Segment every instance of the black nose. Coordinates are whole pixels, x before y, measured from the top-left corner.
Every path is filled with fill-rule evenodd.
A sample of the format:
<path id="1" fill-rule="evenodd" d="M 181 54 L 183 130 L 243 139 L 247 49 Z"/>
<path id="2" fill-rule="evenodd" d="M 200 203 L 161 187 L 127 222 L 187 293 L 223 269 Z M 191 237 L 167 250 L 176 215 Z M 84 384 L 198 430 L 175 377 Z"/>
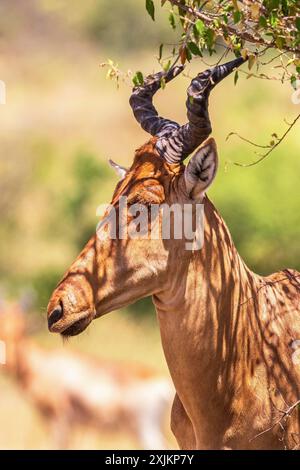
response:
<path id="1" fill-rule="evenodd" d="M 63 317 L 63 306 L 61 302 L 50 314 L 48 317 L 48 325 L 49 329 L 57 322 Z"/>

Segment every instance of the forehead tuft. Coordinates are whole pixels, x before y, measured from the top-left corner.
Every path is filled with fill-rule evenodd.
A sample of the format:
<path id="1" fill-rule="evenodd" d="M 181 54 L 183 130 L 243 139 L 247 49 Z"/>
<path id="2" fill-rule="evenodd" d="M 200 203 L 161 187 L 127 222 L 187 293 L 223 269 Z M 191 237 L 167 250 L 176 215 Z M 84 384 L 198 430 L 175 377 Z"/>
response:
<path id="1" fill-rule="evenodd" d="M 174 165 L 170 165 L 160 156 L 155 147 L 156 137 L 152 139 L 136 151 L 133 163 L 125 178 L 118 183 L 114 193 L 112 203 L 115 203 L 120 196 L 127 196 L 130 203 L 142 201 L 146 203 L 162 203 L 165 199 L 165 188 L 169 185 L 170 179 L 182 171 L 182 165 L 178 164 Z"/>

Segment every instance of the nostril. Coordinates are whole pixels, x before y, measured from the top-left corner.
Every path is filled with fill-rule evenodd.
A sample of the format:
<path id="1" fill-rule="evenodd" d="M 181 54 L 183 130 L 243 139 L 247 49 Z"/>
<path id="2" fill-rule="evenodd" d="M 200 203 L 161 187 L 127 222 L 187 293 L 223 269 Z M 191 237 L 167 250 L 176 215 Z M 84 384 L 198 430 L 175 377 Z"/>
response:
<path id="1" fill-rule="evenodd" d="M 63 317 L 63 305 L 61 301 L 50 314 L 48 318 L 48 325 L 49 329 L 57 322 Z"/>

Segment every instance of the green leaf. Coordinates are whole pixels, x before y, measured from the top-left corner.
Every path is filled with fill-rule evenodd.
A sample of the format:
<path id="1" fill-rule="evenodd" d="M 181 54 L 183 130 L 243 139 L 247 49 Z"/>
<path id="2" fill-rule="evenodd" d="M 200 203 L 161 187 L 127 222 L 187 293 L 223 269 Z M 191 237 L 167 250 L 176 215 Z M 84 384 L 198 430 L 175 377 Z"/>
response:
<path id="1" fill-rule="evenodd" d="M 138 71 L 137 71 L 132 80 L 135 86 L 139 86 L 143 85 L 144 81 L 143 75 L 142 72 Z"/>
<path id="2" fill-rule="evenodd" d="M 288 16 L 289 12 L 289 9 L 287 0 L 282 0 L 282 9 L 285 16 Z"/>
<path id="3" fill-rule="evenodd" d="M 136 74 L 138 78 L 140 84 L 142 85 L 144 82 L 144 80 L 142 72 L 138 71 Z"/>
<path id="4" fill-rule="evenodd" d="M 254 54 L 250 54 L 248 60 L 248 67 L 250 71 L 254 65 L 256 61 L 256 56 Z"/>
<path id="5" fill-rule="evenodd" d="M 236 85 L 239 78 L 239 74 L 238 71 L 236 71 L 234 77 L 234 84 Z"/>
<path id="6" fill-rule="evenodd" d="M 295 23 L 298 30 L 299 32 L 300 30 L 300 17 L 296 17 L 296 19 Z"/>
<path id="7" fill-rule="evenodd" d="M 296 90 L 297 90 L 297 79 L 295 75 L 293 75 L 290 80 L 291 82 L 292 87 Z"/>
<path id="8" fill-rule="evenodd" d="M 161 44 L 159 48 L 159 62 L 162 58 L 163 50 L 163 46 L 165 45 Z"/>
<path id="9" fill-rule="evenodd" d="M 199 33 L 194 23 L 193 28 L 193 33 L 195 40 L 196 40 L 198 41 L 200 37 Z"/>
<path id="10" fill-rule="evenodd" d="M 288 60 L 286 64 L 286 66 L 288 66 L 292 64 L 293 64 L 295 59 L 293 58 L 292 58 Z"/>
<path id="11" fill-rule="evenodd" d="M 154 22 L 155 19 L 155 9 L 154 5 L 153 0 L 146 0 L 146 9 L 148 13 L 151 17 Z"/>
<path id="12" fill-rule="evenodd" d="M 201 19 L 198 19 L 195 24 L 195 28 L 196 28 L 200 36 L 203 36 L 204 32 L 205 34 L 206 28 L 206 27 L 204 23 Z"/>
<path id="13" fill-rule="evenodd" d="M 282 49 L 284 46 L 284 38 L 278 36 L 275 41 L 276 45 L 278 49 Z"/>
<path id="14" fill-rule="evenodd" d="M 172 28 L 172 29 L 176 29 L 176 23 L 174 14 L 171 12 L 169 16 L 169 22 Z"/>
<path id="15" fill-rule="evenodd" d="M 300 76 L 300 66 L 297 66 L 296 69 L 297 72 Z"/>
<path id="16" fill-rule="evenodd" d="M 277 12 L 273 11 L 270 16 L 269 18 L 271 26 L 274 27 L 276 27 L 278 23 L 279 20 L 278 19 Z"/>
<path id="17" fill-rule="evenodd" d="M 192 60 L 192 55 L 188 47 L 186 49 L 186 57 L 189 62 Z"/>
<path id="18" fill-rule="evenodd" d="M 235 24 L 239 23 L 241 21 L 242 15 L 240 11 L 239 10 L 235 10 L 237 11 L 234 11 L 233 15 L 233 19 Z"/>
<path id="19" fill-rule="evenodd" d="M 207 48 L 208 46 L 209 52 L 213 48 L 215 40 L 215 34 L 213 30 L 211 29 L 207 29 L 206 32 L 205 36 L 206 40 Z"/>
<path id="20" fill-rule="evenodd" d="M 281 0 L 268 0 L 268 8 L 269 10 L 278 9 L 280 1 Z"/>
<path id="21" fill-rule="evenodd" d="M 227 14 L 223 14 L 223 20 L 225 24 L 228 24 L 228 18 Z"/>
<path id="22" fill-rule="evenodd" d="M 259 26 L 263 28 L 267 28 L 268 25 L 267 20 L 264 16 L 260 16 L 259 21 Z"/>
<path id="23" fill-rule="evenodd" d="M 171 60 L 168 60 L 168 62 L 166 62 L 163 66 L 164 71 L 167 72 L 170 70 L 171 64 Z"/>
<path id="24" fill-rule="evenodd" d="M 191 53 L 196 56 L 202 56 L 202 54 L 197 44 L 193 42 L 189 42 L 188 45 L 188 47 Z"/>

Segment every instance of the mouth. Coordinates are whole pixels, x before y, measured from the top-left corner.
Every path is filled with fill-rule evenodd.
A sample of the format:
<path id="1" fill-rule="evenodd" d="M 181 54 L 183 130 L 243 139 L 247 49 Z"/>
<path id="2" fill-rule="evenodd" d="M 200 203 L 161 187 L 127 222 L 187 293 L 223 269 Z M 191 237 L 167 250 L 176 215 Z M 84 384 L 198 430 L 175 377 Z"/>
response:
<path id="1" fill-rule="evenodd" d="M 93 319 L 89 316 L 83 318 L 76 321 L 60 332 L 61 335 L 65 338 L 78 335 L 79 334 L 83 332 L 88 326 L 91 322 L 92 320 Z"/>
<path id="2" fill-rule="evenodd" d="M 91 311 L 83 311 L 73 316 L 73 320 L 68 322 L 64 319 L 61 319 L 49 327 L 49 331 L 53 333 L 58 333 L 65 337 L 74 336 L 79 334 L 85 330 L 91 322 L 93 320 L 94 316 Z"/>

